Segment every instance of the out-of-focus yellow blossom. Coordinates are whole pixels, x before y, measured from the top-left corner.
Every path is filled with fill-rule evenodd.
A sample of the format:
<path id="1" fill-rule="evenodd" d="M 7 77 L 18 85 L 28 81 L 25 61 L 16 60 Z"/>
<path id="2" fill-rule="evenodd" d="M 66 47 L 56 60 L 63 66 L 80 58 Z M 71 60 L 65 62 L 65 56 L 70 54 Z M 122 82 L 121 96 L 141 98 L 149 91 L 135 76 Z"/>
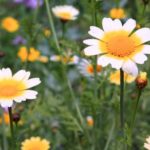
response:
<path id="1" fill-rule="evenodd" d="M 4 29 L 9 32 L 14 32 L 18 30 L 20 25 L 19 24 L 19 23 L 15 18 L 11 17 L 7 17 L 3 19 L 1 23 L 3 29 Z"/>
<path id="2" fill-rule="evenodd" d="M 112 73 L 111 74 L 109 79 L 111 83 L 113 83 L 117 85 L 120 85 L 120 71 L 118 70 Z M 134 81 L 134 80 L 137 78 L 124 72 L 124 80 L 126 83 L 130 83 Z"/>
<path id="3" fill-rule="evenodd" d="M 110 17 L 114 19 L 121 19 L 125 18 L 125 13 L 124 9 L 120 8 L 112 8 L 109 13 Z"/>
<path id="4" fill-rule="evenodd" d="M 91 116 L 87 116 L 86 121 L 87 119 L 87 124 L 89 127 L 93 127 L 94 123 L 93 117 Z"/>
<path id="5" fill-rule="evenodd" d="M 49 37 L 51 35 L 51 31 L 50 30 L 46 28 L 45 30 L 44 28 L 44 32 L 43 30 L 45 37 Z"/>
<path id="6" fill-rule="evenodd" d="M 29 49 L 29 53 L 28 50 L 25 46 L 24 46 L 20 48 L 18 52 L 18 56 L 21 60 L 23 62 L 27 61 L 27 60 L 31 62 L 38 61 L 45 63 L 48 62 L 48 58 L 46 56 L 42 56 L 40 55 L 40 51 L 32 47 Z"/>
<path id="7" fill-rule="evenodd" d="M 136 29 L 140 29 L 141 27 L 141 25 L 140 24 L 136 24 Z"/>
<path id="8" fill-rule="evenodd" d="M 49 60 L 47 56 L 40 56 L 38 59 L 39 61 L 43 63 L 47 63 L 48 61 Z"/>
<path id="9" fill-rule="evenodd" d="M 136 80 L 136 84 L 139 89 L 143 89 L 147 84 L 148 80 L 147 79 L 147 73 L 145 72 L 139 72 L 141 73 L 137 76 Z"/>
<path id="10" fill-rule="evenodd" d="M 50 142 L 45 139 L 41 139 L 40 137 L 32 137 L 29 139 L 25 139 L 27 140 L 23 141 L 21 145 L 22 145 L 21 148 L 21 150 L 49 150 L 50 148 Z"/>
<path id="11" fill-rule="evenodd" d="M 2 121 L 4 119 L 5 124 L 8 125 L 9 125 L 10 121 L 9 116 L 10 115 L 6 112 L 3 113 L 3 118 L 2 120 L 2 116 L 0 119 L 0 123 L 1 125 Z"/>

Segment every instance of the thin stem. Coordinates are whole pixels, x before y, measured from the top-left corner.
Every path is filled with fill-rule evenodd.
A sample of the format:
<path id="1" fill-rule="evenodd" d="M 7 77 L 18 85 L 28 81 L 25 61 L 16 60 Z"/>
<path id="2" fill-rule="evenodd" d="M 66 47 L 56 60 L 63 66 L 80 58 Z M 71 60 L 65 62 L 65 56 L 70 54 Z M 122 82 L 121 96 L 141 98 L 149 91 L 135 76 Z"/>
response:
<path id="1" fill-rule="evenodd" d="M 65 36 L 66 30 L 65 25 L 66 23 L 62 21 L 61 20 L 62 28 L 62 38 L 66 37 Z"/>
<path id="2" fill-rule="evenodd" d="M 13 143 L 15 142 L 14 139 L 14 132 L 13 123 L 12 112 L 12 108 L 10 107 L 8 107 L 9 114 L 10 124 L 11 138 L 11 146 L 12 150 L 15 144 Z"/>
<path id="3" fill-rule="evenodd" d="M 137 112 L 139 101 L 142 93 L 142 89 L 141 91 L 139 88 L 138 95 L 136 102 L 135 108 L 133 114 L 131 125 L 131 135 L 132 133 L 134 126 L 135 121 Z"/>
<path id="4" fill-rule="evenodd" d="M 120 125 L 122 130 L 123 136 L 124 134 L 124 73 L 122 69 L 120 69 Z"/>
<path id="5" fill-rule="evenodd" d="M 51 28 L 54 39 L 56 46 L 58 51 L 60 51 L 60 47 L 59 44 L 55 30 L 53 20 L 49 6 L 49 4 L 48 0 L 45 0 L 46 8 L 48 16 L 49 23 Z"/>

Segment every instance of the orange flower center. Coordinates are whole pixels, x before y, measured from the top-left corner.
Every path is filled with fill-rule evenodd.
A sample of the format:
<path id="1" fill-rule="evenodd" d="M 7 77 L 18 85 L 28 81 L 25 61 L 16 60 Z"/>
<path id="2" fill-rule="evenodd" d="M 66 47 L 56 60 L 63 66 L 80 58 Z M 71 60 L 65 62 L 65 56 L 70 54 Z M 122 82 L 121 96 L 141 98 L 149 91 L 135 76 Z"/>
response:
<path id="1" fill-rule="evenodd" d="M 87 68 L 87 72 L 91 74 L 94 73 L 94 67 L 92 65 L 88 65 Z M 101 72 L 102 68 L 100 65 L 97 65 L 97 69 L 96 67 L 97 72 Z"/>
<path id="2" fill-rule="evenodd" d="M 123 57 L 128 56 L 135 51 L 135 49 L 134 42 L 127 36 L 123 36 L 125 35 L 121 36 L 122 35 L 118 36 L 111 38 L 110 39 L 107 44 L 108 50 L 109 53 L 116 56 Z"/>
<path id="3" fill-rule="evenodd" d="M 23 92 L 23 91 L 25 88 L 25 84 L 22 82 L 10 79 L 4 79 L 6 80 L 1 80 L 0 83 L 0 100 L 1 98 L 5 99 L 9 99 L 13 98 L 17 96 L 20 96 Z"/>

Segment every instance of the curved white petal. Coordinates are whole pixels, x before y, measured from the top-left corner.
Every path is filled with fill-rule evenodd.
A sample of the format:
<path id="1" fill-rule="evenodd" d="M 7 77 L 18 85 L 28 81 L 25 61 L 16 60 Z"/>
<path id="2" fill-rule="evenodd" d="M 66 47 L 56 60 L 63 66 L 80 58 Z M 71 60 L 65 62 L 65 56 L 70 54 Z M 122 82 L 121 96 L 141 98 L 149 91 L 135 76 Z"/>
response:
<path id="1" fill-rule="evenodd" d="M 14 100 L 14 101 L 19 103 L 26 100 L 26 98 L 23 94 L 23 96 L 16 97 Z"/>
<path id="2" fill-rule="evenodd" d="M 145 54 L 150 54 L 150 45 L 143 45 L 143 50 L 141 51 Z"/>
<path id="3" fill-rule="evenodd" d="M 98 39 L 101 39 L 104 35 L 104 31 L 99 28 L 95 26 L 90 26 L 90 31 L 88 33 L 92 36 Z"/>
<path id="4" fill-rule="evenodd" d="M 0 105 L 3 107 L 12 107 L 13 103 L 13 100 L 4 100 L 6 99 L 2 100 L 0 98 Z"/>
<path id="5" fill-rule="evenodd" d="M 136 21 L 133 19 L 128 19 L 124 25 L 123 24 L 123 29 L 129 32 L 129 34 L 133 31 L 136 26 Z"/>
<path id="6" fill-rule="evenodd" d="M 104 67 L 108 65 L 110 62 L 108 57 L 104 55 L 103 55 L 97 58 L 99 59 L 97 61 L 98 65 L 100 65 Z"/>
<path id="7" fill-rule="evenodd" d="M 148 28 L 142 28 L 138 30 L 133 34 L 132 33 L 131 37 L 135 35 L 139 37 L 140 38 L 142 43 L 140 44 L 150 41 L 150 29 Z"/>
<path id="8" fill-rule="evenodd" d="M 32 78 L 26 81 L 27 88 L 30 88 L 35 86 L 41 83 L 40 79 L 38 78 Z"/>
<path id="9" fill-rule="evenodd" d="M 102 25 L 105 32 L 108 32 L 116 30 L 121 30 L 122 28 L 122 24 L 120 20 L 118 19 L 113 20 L 110 18 L 104 18 L 102 21 Z"/>
<path id="10" fill-rule="evenodd" d="M 83 43 L 89 45 L 93 46 L 91 45 L 97 45 L 98 47 L 99 43 L 99 40 L 95 39 L 86 39 L 88 40 L 84 40 Z"/>
<path id="11" fill-rule="evenodd" d="M 127 74 L 131 74 L 133 76 L 137 76 L 138 74 L 138 69 L 136 65 L 133 61 L 129 60 L 128 60 L 125 62 L 124 63 L 122 67 L 123 71 L 127 73 Z"/>
<path id="12" fill-rule="evenodd" d="M 26 98 L 27 99 L 36 99 L 38 92 L 37 92 L 33 90 L 26 90 L 24 95 Z"/>
<path id="13" fill-rule="evenodd" d="M 139 53 L 132 57 L 132 58 L 136 63 L 140 64 L 144 64 L 144 63 L 147 59 L 147 58 L 143 53 Z"/>
<path id="14" fill-rule="evenodd" d="M 99 48 L 100 47 L 94 46 L 89 46 L 85 48 L 84 51 L 85 55 L 89 56 L 96 55 L 100 54 L 101 52 Z"/>
<path id="15" fill-rule="evenodd" d="M 10 69 L 11 68 L 2 68 L 0 72 L 0 78 L 11 78 L 12 77 L 12 73 Z"/>
<path id="16" fill-rule="evenodd" d="M 110 63 L 112 67 L 112 68 L 119 69 L 121 68 L 123 64 L 123 60 L 121 60 L 113 58 L 108 58 L 110 59 Z"/>
<path id="17" fill-rule="evenodd" d="M 24 80 L 24 81 L 28 80 L 30 76 L 30 72 L 23 70 L 18 71 L 16 74 L 14 74 L 13 78 L 20 81 L 20 80 Z"/>

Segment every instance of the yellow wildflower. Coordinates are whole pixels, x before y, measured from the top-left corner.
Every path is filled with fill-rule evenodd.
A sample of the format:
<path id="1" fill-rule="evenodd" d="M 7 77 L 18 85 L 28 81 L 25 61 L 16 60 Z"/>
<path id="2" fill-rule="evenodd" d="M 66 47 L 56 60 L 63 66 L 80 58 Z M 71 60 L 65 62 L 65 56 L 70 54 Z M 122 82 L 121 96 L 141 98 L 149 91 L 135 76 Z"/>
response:
<path id="1" fill-rule="evenodd" d="M 120 8 L 112 8 L 109 13 L 111 18 L 116 19 L 121 19 L 125 18 L 125 13 L 124 9 Z"/>

